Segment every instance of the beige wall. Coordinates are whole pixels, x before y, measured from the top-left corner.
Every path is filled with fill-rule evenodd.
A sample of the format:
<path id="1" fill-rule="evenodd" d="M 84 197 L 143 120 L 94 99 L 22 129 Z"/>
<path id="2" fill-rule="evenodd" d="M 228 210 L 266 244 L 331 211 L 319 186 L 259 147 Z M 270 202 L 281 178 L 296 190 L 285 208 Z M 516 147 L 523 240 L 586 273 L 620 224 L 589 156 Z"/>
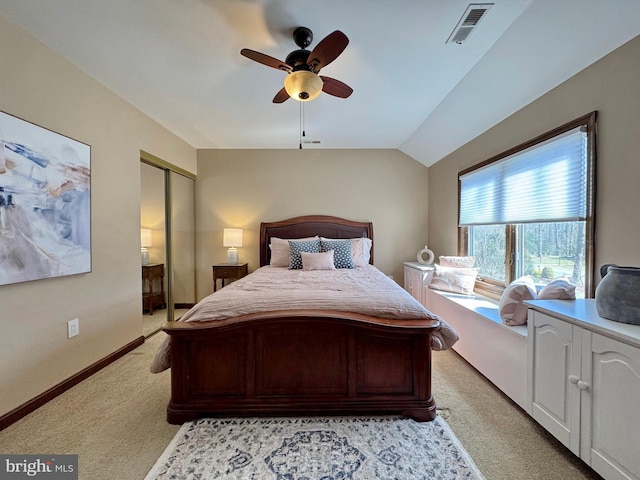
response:
<path id="1" fill-rule="evenodd" d="M 194 149 L 52 52 L 44 45 L 0 16 L 0 110 L 6 112 L 91 145 L 92 203 L 92 273 L 16 284 L 0 287 L 0 415 L 8 412 L 139 337 L 142 331 L 139 229 L 140 225 L 140 150 L 146 151 L 191 172 L 196 173 L 196 153 Z M 80 318 L 80 336 L 67 340 L 67 320 Z"/>
<path id="2" fill-rule="evenodd" d="M 640 178 L 640 97 L 638 90 L 640 75 L 640 36 L 618 49 L 440 161 L 429 168 L 429 246 L 439 255 L 456 253 L 457 244 L 457 172 L 493 156 L 594 110 L 598 110 L 596 213 L 595 265 L 614 263 L 621 265 L 640 266 L 640 250 L 637 245 L 640 234 L 640 190 L 638 182 Z"/>
<path id="3" fill-rule="evenodd" d="M 199 150 L 198 155 L 198 178 L 196 184 L 197 227 L 199 232 L 197 245 L 199 298 L 212 291 L 210 264 L 226 261 L 226 250 L 222 245 L 223 227 L 244 228 L 243 248 L 239 248 L 239 261 L 248 261 L 250 271 L 259 267 L 259 225 L 261 221 L 275 221 L 301 215 L 321 214 L 338 216 L 359 221 L 372 221 L 374 229 L 374 257 L 376 266 L 402 284 L 402 261 L 415 260 L 418 250 L 424 247 L 427 231 L 427 194 L 428 168 L 396 150 Z"/>

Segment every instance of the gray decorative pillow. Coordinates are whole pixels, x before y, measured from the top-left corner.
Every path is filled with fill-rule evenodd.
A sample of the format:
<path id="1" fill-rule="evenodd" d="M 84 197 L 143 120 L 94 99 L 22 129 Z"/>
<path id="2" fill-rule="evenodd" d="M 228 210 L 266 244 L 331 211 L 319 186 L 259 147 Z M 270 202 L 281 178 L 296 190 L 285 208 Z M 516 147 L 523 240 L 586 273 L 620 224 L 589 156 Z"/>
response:
<path id="1" fill-rule="evenodd" d="M 351 252 L 351 242 L 350 238 L 345 240 L 321 240 L 320 245 L 321 252 L 327 252 L 333 249 L 334 253 L 334 265 L 336 269 L 346 268 L 351 269 L 355 268 Z"/>
<path id="2" fill-rule="evenodd" d="M 546 299 L 575 300 L 576 298 L 576 287 L 568 278 L 560 277 L 562 278 L 557 278 L 544 286 L 540 291 L 537 298 L 541 300 Z"/>
<path id="3" fill-rule="evenodd" d="M 510 283 L 504 291 L 501 297 L 499 305 L 499 313 L 503 323 L 510 326 L 527 324 L 528 319 L 528 307 L 523 302 L 527 300 L 536 300 L 538 297 L 536 291 L 535 285 L 531 276 L 527 275 L 519 278 Z"/>
<path id="4" fill-rule="evenodd" d="M 318 237 L 318 239 L 306 241 L 294 241 L 290 240 L 288 241 L 290 249 L 290 258 L 289 269 L 302 269 L 303 267 L 301 255 L 301 252 L 314 253 L 320 253 L 320 241 Z"/>

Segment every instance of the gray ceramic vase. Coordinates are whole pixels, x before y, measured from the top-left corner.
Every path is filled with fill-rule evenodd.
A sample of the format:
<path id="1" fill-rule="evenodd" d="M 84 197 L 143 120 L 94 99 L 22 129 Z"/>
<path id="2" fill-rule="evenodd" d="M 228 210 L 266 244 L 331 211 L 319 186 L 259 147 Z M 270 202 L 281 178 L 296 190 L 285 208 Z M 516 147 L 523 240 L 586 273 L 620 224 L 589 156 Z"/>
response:
<path id="1" fill-rule="evenodd" d="M 611 320 L 623 323 L 640 325 L 640 268 L 634 267 L 623 267 L 611 264 L 606 264 L 601 267 L 600 271 L 602 278 L 595 291 L 596 307 L 599 316 Z"/>

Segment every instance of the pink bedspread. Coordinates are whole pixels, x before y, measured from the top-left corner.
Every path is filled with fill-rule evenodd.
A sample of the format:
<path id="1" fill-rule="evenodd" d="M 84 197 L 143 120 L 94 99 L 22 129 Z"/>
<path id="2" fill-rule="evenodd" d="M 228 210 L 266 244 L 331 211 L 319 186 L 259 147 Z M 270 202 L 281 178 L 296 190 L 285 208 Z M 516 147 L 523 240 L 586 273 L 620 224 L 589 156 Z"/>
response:
<path id="1" fill-rule="evenodd" d="M 352 269 L 343 269 L 314 271 L 290 270 L 286 268 L 266 266 L 206 297 L 184 315 L 179 321 L 206 321 L 230 318 L 253 313 L 278 310 L 321 309 L 351 312 L 387 319 L 434 319 L 440 322 L 432 337 L 432 349 L 437 350 L 449 349 L 458 339 L 458 335 L 442 318 L 430 312 L 395 282 L 375 267 L 369 265 Z M 151 372 L 157 373 L 170 367 L 170 338 L 166 338 L 157 351 L 151 366 Z"/>

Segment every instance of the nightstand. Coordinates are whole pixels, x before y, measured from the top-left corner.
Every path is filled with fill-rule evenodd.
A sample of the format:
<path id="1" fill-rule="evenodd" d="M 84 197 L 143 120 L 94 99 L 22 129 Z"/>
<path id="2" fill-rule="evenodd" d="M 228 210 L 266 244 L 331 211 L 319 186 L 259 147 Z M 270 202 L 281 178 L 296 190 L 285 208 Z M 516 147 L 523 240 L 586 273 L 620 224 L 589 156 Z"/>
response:
<path id="1" fill-rule="evenodd" d="M 222 282 L 222 288 L 225 284 L 225 280 L 233 281 L 248 275 L 248 263 L 231 264 L 225 263 L 218 264 L 212 265 L 213 281 L 213 292 L 217 291 L 217 281 L 219 278 Z"/>
<path id="2" fill-rule="evenodd" d="M 142 266 L 143 296 L 143 312 L 148 311 L 151 316 L 156 307 L 164 308 L 166 307 L 166 303 L 164 287 L 164 277 L 165 273 L 164 264 L 151 264 Z"/>
<path id="3" fill-rule="evenodd" d="M 431 281 L 434 269 L 434 264 L 427 265 L 416 262 L 404 262 L 404 288 L 424 306 L 428 308 L 426 303 L 426 298 L 425 289 Z"/>

